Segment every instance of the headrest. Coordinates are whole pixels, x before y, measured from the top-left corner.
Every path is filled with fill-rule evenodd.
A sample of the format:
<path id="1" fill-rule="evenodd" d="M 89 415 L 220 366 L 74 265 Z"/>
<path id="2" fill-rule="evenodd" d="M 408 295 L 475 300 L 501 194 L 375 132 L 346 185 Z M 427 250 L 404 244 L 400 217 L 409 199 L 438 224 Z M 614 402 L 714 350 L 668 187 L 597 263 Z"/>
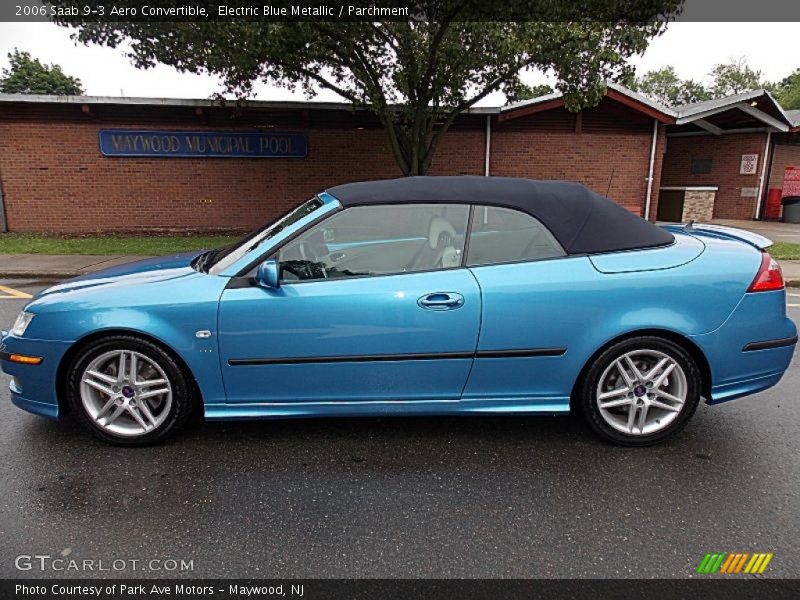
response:
<path id="1" fill-rule="evenodd" d="M 448 239 L 447 240 L 445 246 L 449 246 L 456 237 L 456 232 L 452 225 L 446 220 L 440 217 L 434 217 L 431 221 L 429 232 L 429 244 L 431 249 L 437 249 L 440 244 L 440 237 L 443 233 L 447 234 Z"/>

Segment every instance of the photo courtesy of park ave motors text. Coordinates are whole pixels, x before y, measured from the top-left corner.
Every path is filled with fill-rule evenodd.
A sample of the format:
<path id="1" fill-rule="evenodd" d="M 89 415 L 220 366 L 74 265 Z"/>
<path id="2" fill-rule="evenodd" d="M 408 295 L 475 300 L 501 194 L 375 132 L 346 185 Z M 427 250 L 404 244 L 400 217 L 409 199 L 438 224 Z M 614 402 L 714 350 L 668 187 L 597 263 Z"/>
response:
<path id="1" fill-rule="evenodd" d="M 12 598 L 87 597 L 529 597 L 533 591 L 590 598 L 638 595 L 789 598 L 800 592 L 800 477 L 793 467 L 800 448 L 800 374 L 796 352 L 800 314 L 800 65 L 795 46 L 800 9 L 768 0 L 759 8 L 734 1 L 722 15 L 700 0 L 517 1 L 500 6 L 469 0 L 304 3 L 28 0 L 0 8 L 0 498 L 0 596 Z"/>

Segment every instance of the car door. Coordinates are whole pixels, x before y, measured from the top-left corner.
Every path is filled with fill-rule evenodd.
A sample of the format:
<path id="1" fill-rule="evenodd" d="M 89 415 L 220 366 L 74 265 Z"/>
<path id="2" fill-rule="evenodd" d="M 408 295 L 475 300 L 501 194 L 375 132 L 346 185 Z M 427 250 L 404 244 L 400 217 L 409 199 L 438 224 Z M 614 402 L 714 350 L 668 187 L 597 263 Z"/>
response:
<path id="1" fill-rule="evenodd" d="M 418 401 L 458 401 L 466 383 L 477 341 L 481 309 L 479 288 L 471 272 L 461 265 L 469 207 L 460 205 L 414 205 L 356 206 L 337 212 L 264 256 L 279 260 L 281 279 L 279 288 L 232 285 L 222 294 L 219 312 L 219 343 L 228 403 L 336 403 Z"/>
<path id="2" fill-rule="evenodd" d="M 586 256 L 567 256 L 557 241 L 541 223 L 530 215 L 509 208 L 475 206 L 468 246 L 466 263 L 478 281 L 482 292 L 482 322 L 475 362 L 463 396 L 464 401 L 494 401 L 557 412 L 567 411 L 570 390 L 581 365 L 576 359 L 575 347 L 586 324 L 599 317 L 602 307 L 595 299 L 593 286 L 598 276 Z"/>

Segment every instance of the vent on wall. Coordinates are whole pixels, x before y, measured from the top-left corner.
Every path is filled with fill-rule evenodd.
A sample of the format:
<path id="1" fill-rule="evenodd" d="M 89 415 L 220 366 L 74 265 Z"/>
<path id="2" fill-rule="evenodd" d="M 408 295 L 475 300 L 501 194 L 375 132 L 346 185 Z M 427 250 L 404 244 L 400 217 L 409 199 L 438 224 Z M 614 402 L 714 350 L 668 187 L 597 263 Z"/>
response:
<path id="1" fill-rule="evenodd" d="M 691 174 L 707 174 L 711 172 L 712 166 L 712 159 L 704 158 L 693 158 L 691 162 Z"/>

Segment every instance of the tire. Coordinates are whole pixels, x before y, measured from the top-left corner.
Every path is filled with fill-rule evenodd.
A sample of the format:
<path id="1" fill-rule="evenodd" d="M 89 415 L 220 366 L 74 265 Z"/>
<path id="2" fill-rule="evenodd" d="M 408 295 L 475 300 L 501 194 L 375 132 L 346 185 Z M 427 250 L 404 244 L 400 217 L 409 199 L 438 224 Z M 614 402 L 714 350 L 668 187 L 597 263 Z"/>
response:
<path id="1" fill-rule="evenodd" d="M 120 335 L 103 339 L 86 347 L 74 358 L 67 372 L 66 391 L 70 411 L 79 423 L 105 442 L 121 446 L 144 446 L 159 442 L 178 431 L 190 417 L 195 400 L 193 388 L 180 365 L 158 345 L 134 336 Z M 134 378 L 132 367 L 137 371 Z M 124 374 L 119 375 L 120 366 Z"/>
<path id="2" fill-rule="evenodd" d="M 678 344 L 664 338 L 652 336 L 642 336 L 624 340 L 614 344 L 605 350 L 590 364 L 577 389 L 576 401 L 581 412 L 592 429 L 607 441 L 626 446 L 647 446 L 661 442 L 677 434 L 688 422 L 697 408 L 701 393 L 701 378 L 699 368 L 690 354 Z M 659 364 L 664 365 L 657 370 Z"/>

